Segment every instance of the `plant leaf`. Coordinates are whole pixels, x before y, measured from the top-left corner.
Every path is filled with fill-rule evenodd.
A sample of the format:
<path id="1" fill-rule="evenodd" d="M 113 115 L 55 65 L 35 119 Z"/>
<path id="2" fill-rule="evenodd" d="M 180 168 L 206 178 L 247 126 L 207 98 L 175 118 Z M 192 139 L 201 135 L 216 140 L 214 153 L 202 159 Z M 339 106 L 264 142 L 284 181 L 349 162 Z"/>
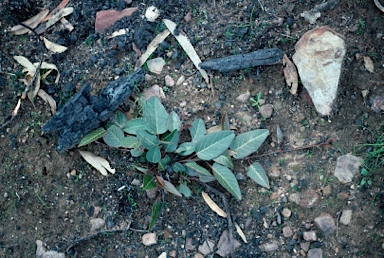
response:
<path id="1" fill-rule="evenodd" d="M 111 125 L 107 130 L 107 133 L 103 136 L 103 140 L 104 140 L 106 144 L 112 147 L 120 147 L 121 145 L 121 141 L 124 137 L 124 133 L 123 132 L 120 128 L 115 125 Z"/>
<path id="2" fill-rule="evenodd" d="M 169 116 L 164 107 L 161 103 L 158 97 L 152 97 L 147 101 L 145 102 L 143 112 L 143 120 L 147 131 L 153 134 L 162 134 L 166 132 L 167 130 L 167 124 L 168 118 Z"/>
<path id="3" fill-rule="evenodd" d="M 53 115 L 56 113 L 56 103 L 54 99 L 43 90 L 41 89 L 39 89 L 37 95 L 50 105 L 51 109 L 52 116 Z"/>
<path id="4" fill-rule="evenodd" d="M 163 179 L 162 177 L 158 176 L 156 176 L 158 184 L 167 191 L 177 196 L 182 197 L 182 195 L 180 193 L 172 183 L 168 181 Z"/>
<path id="5" fill-rule="evenodd" d="M 147 168 L 139 167 L 138 166 L 134 166 L 135 168 L 136 169 L 141 172 L 144 173 L 145 173 L 149 170 Z"/>
<path id="6" fill-rule="evenodd" d="M 158 164 L 158 170 L 160 171 L 164 171 L 169 163 L 170 163 L 171 160 L 169 156 L 167 155 L 163 158 L 162 158 Z"/>
<path id="7" fill-rule="evenodd" d="M 178 191 L 186 197 L 189 198 L 192 194 L 192 193 L 189 187 L 185 184 L 180 184 L 177 188 Z"/>
<path id="8" fill-rule="evenodd" d="M 172 111 L 169 116 L 168 119 L 167 123 L 167 127 L 170 132 L 172 132 L 176 130 L 180 131 L 181 121 L 179 117 L 176 113 L 177 112 Z"/>
<path id="9" fill-rule="evenodd" d="M 204 200 L 212 210 L 218 214 L 220 216 L 225 218 L 227 217 L 227 213 L 222 210 L 210 197 L 210 196 L 203 191 L 202 192 L 202 196 Z"/>
<path id="10" fill-rule="evenodd" d="M 95 130 L 89 133 L 85 136 L 83 137 L 78 146 L 79 147 L 80 147 L 84 146 L 101 138 L 102 138 L 107 131 L 104 128 L 100 127 Z"/>
<path id="11" fill-rule="evenodd" d="M 268 178 L 264 169 L 259 162 L 255 162 L 247 168 L 247 175 L 253 180 L 260 185 L 269 189 L 270 187 Z"/>
<path id="12" fill-rule="evenodd" d="M 204 136 L 196 145 L 196 153 L 199 158 L 203 160 L 210 160 L 219 156 L 230 146 L 232 141 L 235 137 L 234 133 L 231 131 L 220 131 Z"/>
<path id="13" fill-rule="evenodd" d="M 106 176 L 108 175 L 107 171 L 108 171 L 112 174 L 116 173 L 114 168 L 113 170 L 110 166 L 108 161 L 101 157 L 97 156 L 94 154 L 90 152 L 84 151 L 79 151 L 79 152 L 84 159 L 92 166 L 99 171 L 102 175 Z"/>
<path id="14" fill-rule="evenodd" d="M 144 130 L 145 128 L 143 121 L 143 118 L 138 118 L 130 120 L 124 125 L 123 131 L 129 134 L 136 135 L 138 130 Z"/>
<path id="15" fill-rule="evenodd" d="M 146 158 L 149 162 L 154 163 L 158 163 L 161 159 L 161 154 L 160 150 L 158 146 L 155 146 L 149 150 L 148 151 L 146 154 Z"/>
<path id="16" fill-rule="evenodd" d="M 156 135 L 154 135 L 144 130 L 140 130 L 138 131 L 137 132 L 137 138 L 141 141 L 144 148 L 149 149 L 147 150 L 154 148 L 152 147 L 158 146 L 160 142 L 159 141 Z"/>
<path id="17" fill-rule="evenodd" d="M 216 180 L 217 179 L 213 176 L 206 176 L 200 175 L 199 177 L 199 181 L 202 181 L 200 182 L 206 183 L 211 182 Z"/>
<path id="18" fill-rule="evenodd" d="M 195 148 L 196 144 L 192 142 L 185 142 L 181 144 L 180 144 L 178 148 L 177 148 L 175 152 L 182 156 L 186 156 L 192 154 L 195 150 Z"/>
<path id="19" fill-rule="evenodd" d="M 56 43 L 50 41 L 44 37 L 43 38 L 44 44 L 47 49 L 55 53 L 61 53 L 66 51 L 67 49 L 67 47 L 60 45 Z"/>
<path id="20" fill-rule="evenodd" d="M 130 152 L 133 157 L 139 157 L 145 152 L 140 148 L 134 148 L 136 149 L 131 149 Z"/>
<path id="21" fill-rule="evenodd" d="M 196 143 L 202 139 L 206 133 L 207 132 L 206 129 L 204 122 L 202 119 L 196 119 L 192 124 L 189 130 L 190 130 L 191 138 L 192 138 L 192 142 Z"/>
<path id="22" fill-rule="evenodd" d="M 135 148 L 137 144 L 139 141 L 137 137 L 131 136 L 127 136 L 123 138 L 122 138 L 120 142 L 120 146 L 126 148 Z"/>
<path id="23" fill-rule="evenodd" d="M 119 111 L 118 110 L 115 114 L 114 121 L 118 127 L 122 128 L 123 129 L 126 125 L 128 121 L 128 120 L 126 116 L 123 112 Z"/>
<path id="24" fill-rule="evenodd" d="M 197 172 L 206 176 L 212 176 L 212 175 L 208 170 L 203 167 L 199 165 L 195 162 L 186 162 L 185 165 L 188 168 L 190 168 Z"/>
<path id="25" fill-rule="evenodd" d="M 157 186 L 156 180 L 155 179 L 152 175 L 146 174 L 145 176 L 144 174 L 143 181 L 143 185 L 142 189 L 145 190 L 151 190 L 156 188 Z"/>
<path id="26" fill-rule="evenodd" d="M 250 131 L 236 136 L 234 140 L 230 146 L 230 149 L 236 152 L 237 153 L 233 156 L 237 159 L 239 159 L 244 158 L 258 150 L 261 145 L 265 140 L 269 134 L 269 131 L 266 129 L 258 129 L 256 130 Z"/>
<path id="27" fill-rule="evenodd" d="M 229 154 L 228 155 L 228 151 L 227 151 L 218 157 L 214 159 L 213 160 L 218 163 L 227 167 L 231 169 L 233 168 L 233 163 L 231 158 Z"/>
<path id="28" fill-rule="evenodd" d="M 165 147 L 165 151 L 168 152 L 174 152 L 176 149 L 178 144 L 179 138 L 179 131 L 177 130 L 175 130 L 171 133 L 167 133 L 164 138 L 163 141 L 164 142 L 163 145 Z"/>
<path id="29" fill-rule="evenodd" d="M 180 163 L 179 162 L 175 162 L 172 167 L 174 172 L 186 172 L 186 168 Z"/>
<path id="30" fill-rule="evenodd" d="M 236 199 L 241 200 L 241 193 L 239 185 L 237 180 L 233 173 L 226 167 L 219 164 L 215 162 L 212 167 L 212 170 L 215 177 L 222 186 L 236 198 Z"/>
<path id="31" fill-rule="evenodd" d="M 245 243 L 247 243 L 247 240 L 245 235 L 239 226 L 236 222 L 234 222 L 234 226 L 235 226 L 237 232 Z"/>
<path id="32" fill-rule="evenodd" d="M 157 220 L 162 207 L 162 203 L 158 201 L 157 202 L 156 201 L 152 207 L 152 209 L 151 220 L 149 226 L 148 231 L 151 231 L 155 225 Z"/>

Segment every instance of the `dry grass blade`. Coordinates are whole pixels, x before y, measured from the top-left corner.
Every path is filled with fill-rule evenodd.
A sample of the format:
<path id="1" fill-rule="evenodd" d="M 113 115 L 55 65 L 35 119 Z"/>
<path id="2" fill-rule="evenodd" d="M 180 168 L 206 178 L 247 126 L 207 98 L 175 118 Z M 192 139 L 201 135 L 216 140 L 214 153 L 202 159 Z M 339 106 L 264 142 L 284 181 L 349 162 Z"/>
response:
<path id="1" fill-rule="evenodd" d="M 48 9 L 44 9 L 36 15 L 29 19 L 21 23 L 28 26 L 33 29 L 36 28 L 39 23 L 42 22 L 49 12 L 49 10 Z M 30 30 L 27 28 L 21 25 L 17 25 L 11 28 L 10 28 L 9 32 L 10 32 L 16 35 L 21 35 L 29 32 Z"/>
<path id="2" fill-rule="evenodd" d="M 60 45 L 50 41 L 44 37 L 43 38 L 44 44 L 48 50 L 52 50 L 50 51 L 57 53 L 61 53 L 67 50 L 67 47 Z"/>
<path id="3" fill-rule="evenodd" d="M 210 198 L 208 194 L 202 191 L 202 196 L 205 201 L 212 210 L 216 212 L 219 216 L 226 218 L 227 216 L 226 212 L 225 212 Z"/>
<path id="4" fill-rule="evenodd" d="M 79 151 L 81 155 L 85 160 L 102 174 L 102 175 L 106 176 L 108 175 L 107 171 L 108 171 L 112 174 L 116 173 L 115 172 L 115 169 L 112 169 L 108 161 L 101 157 L 97 156 L 94 154 L 90 152 L 84 151 Z"/>
<path id="5" fill-rule="evenodd" d="M 245 235 L 237 223 L 235 221 L 234 225 L 236 229 L 237 232 L 245 243 L 247 243 L 247 240 Z"/>
<path id="6" fill-rule="evenodd" d="M 50 105 L 52 114 L 53 116 L 56 112 L 56 103 L 53 98 L 44 91 L 45 90 L 39 89 L 38 93 L 37 94 L 37 95 Z"/>

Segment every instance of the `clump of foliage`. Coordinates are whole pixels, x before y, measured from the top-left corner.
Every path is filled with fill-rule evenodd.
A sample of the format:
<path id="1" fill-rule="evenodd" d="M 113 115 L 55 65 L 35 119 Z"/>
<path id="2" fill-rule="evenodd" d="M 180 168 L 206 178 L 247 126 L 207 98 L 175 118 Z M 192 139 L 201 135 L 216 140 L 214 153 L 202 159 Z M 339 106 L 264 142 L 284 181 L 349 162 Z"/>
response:
<path id="1" fill-rule="evenodd" d="M 141 116 L 129 121 L 122 112 L 116 112 L 114 121 L 103 128 L 99 128 L 84 137 L 79 146 L 85 145 L 102 137 L 105 143 L 110 146 L 130 149 L 131 156 L 138 158 L 140 165 L 135 168 L 144 173 L 143 182 L 143 190 L 149 190 L 159 187 L 171 193 L 181 197 L 183 195 L 187 197 L 191 196 L 191 190 L 188 185 L 189 179 L 193 177 L 203 182 L 210 182 L 216 180 L 239 201 L 242 197 L 238 182 L 232 170 L 234 169 L 233 159 L 244 159 L 258 150 L 269 134 L 268 129 L 258 129 L 237 135 L 230 130 L 228 122 L 207 130 L 203 119 L 194 120 L 187 131 L 179 117 L 174 111 L 169 114 L 157 97 L 152 97 L 147 101 L 142 102 Z M 247 168 L 247 175 L 257 183 L 264 187 L 269 188 L 269 182 L 265 172 L 260 163 L 254 162 Z M 166 173 L 170 174 L 179 173 L 177 181 L 173 183 L 163 178 Z M 153 207 L 152 218 L 159 212 L 159 204 L 155 203 Z M 182 141 L 189 138 L 189 141 Z"/>

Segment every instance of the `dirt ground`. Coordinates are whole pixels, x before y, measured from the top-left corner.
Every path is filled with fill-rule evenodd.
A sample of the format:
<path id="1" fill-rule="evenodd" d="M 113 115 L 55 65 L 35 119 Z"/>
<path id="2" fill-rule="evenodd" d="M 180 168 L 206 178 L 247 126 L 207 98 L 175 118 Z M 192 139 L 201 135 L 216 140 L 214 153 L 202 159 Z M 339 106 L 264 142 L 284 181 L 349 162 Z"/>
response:
<path id="1" fill-rule="evenodd" d="M 219 123 L 222 113 L 227 112 L 231 121 L 240 132 L 258 128 L 267 128 L 272 132 L 258 154 L 279 149 L 276 140 L 276 125 L 280 126 L 284 135 L 284 150 L 319 143 L 334 138 L 333 145 L 267 156 L 259 158 L 269 175 L 271 189 L 267 191 L 249 179 L 240 179 L 246 172 L 246 164 L 242 162 L 235 163 L 243 198 L 240 202 L 227 195 L 233 219 L 244 231 L 249 243 L 244 243 L 235 232 L 234 237 L 243 244 L 235 252 L 235 257 L 303 257 L 307 254 L 300 245 L 305 231 L 317 231 L 317 240 L 311 242 L 308 249 L 321 248 L 324 257 L 384 257 L 383 200 L 384 186 L 382 165 L 371 178 L 372 186 L 360 187 L 361 175 L 355 176 L 352 183 L 342 184 L 333 176 L 337 158 L 348 153 L 354 153 L 358 144 L 372 143 L 376 136 L 384 133 L 383 114 L 371 111 L 369 100 L 374 96 L 384 96 L 384 14 L 374 5 L 373 0 L 340 1 L 333 9 L 321 12 L 321 17 L 312 25 L 299 15 L 322 2 L 313 0 L 295 0 L 189 1 L 183 0 L 133 1 L 129 5 L 121 0 L 91 1 L 69 1 L 75 12 L 66 18 L 74 27 L 74 31 L 62 30 L 59 25 L 52 26 L 43 34 L 51 40 L 67 46 L 68 50 L 61 54 L 52 54 L 42 47 L 35 35 L 16 36 L 6 32 L 8 28 L 28 19 L 47 6 L 52 11 L 61 1 L 4 0 L 0 5 L 0 77 L 1 125 L 6 122 L 25 87 L 19 79 L 23 77 L 22 68 L 12 57 L 20 54 L 37 63 L 43 54 L 45 62 L 56 64 L 61 75 L 59 83 L 54 85 L 54 76 L 48 78 L 42 88 L 56 100 L 59 108 L 86 82 L 91 82 L 96 92 L 118 76 L 132 73 L 136 58 L 132 42 L 144 52 L 150 41 L 165 28 L 160 19 L 165 18 L 175 21 L 189 38 L 202 60 L 249 52 L 265 48 L 278 47 L 291 58 L 294 53 L 295 42 L 307 31 L 318 26 L 327 25 L 345 37 L 347 51 L 332 116 L 323 118 L 317 113 L 305 89 L 300 84 L 298 95 L 291 95 L 285 83 L 282 64 L 235 71 L 227 73 L 212 72 L 213 90 L 209 89 L 174 38 L 169 36 L 152 57 L 163 57 L 167 62 L 161 74 L 156 76 L 155 81 L 141 85 L 121 109 L 127 112 L 134 104 L 133 99 L 139 97 L 143 89 L 155 84 L 162 86 L 166 96 L 163 102 L 167 110 L 187 114 L 186 124 L 198 117 L 204 119 L 208 127 Z M 116 170 L 116 174 L 104 177 L 84 161 L 76 148 L 60 154 L 55 151 L 56 135 L 42 135 L 41 128 L 51 117 L 50 106 L 37 97 L 33 104 L 24 99 L 16 119 L 0 131 L 0 257 L 34 257 L 36 252 L 36 240 L 42 240 L 50 250 L 65 251 L 68 257 L 156 257 L 165 251 L 178 257 L 193 257 L 198 250 L 189 246 L 200 246 L 207 238 L 216 243 L 227 226 L 227 220 L 216 215 L 201 198 L 201 184 L 192 185 L 194 192 L 191 198 L 180 198 L 162 192 L 164 207 L 153 231 L 159 236 L 157 244 L 147 247 L 142 244 L 143 231 L 119 231 L 76 242 L 90 234 L 90 219 L 103 218 L 106 230 L 125 229 L 129 223 L 133 229 L 143 230 L 147 229 L 154 199 L 148 198 L 146 192 L 131 182 L 135 179 L 142 181 L 143 174 L 133 170 L 133 160 L 127 151 L 107 147 L 102 140 L 81 148 L 106 158 Z M 140 9 L 132 15 L 117 22 L 102 35 L 95 33 L 94 24 L 97 11 L 111 9 L 119 10 L 137 5 Z M 347 226 L 337 223 L 337 231 L 328 238 L 324 238 L 314 224 L 314 219 L 326 211 L 337 221 L 345 208 L 353 211 L 351 223 Z M 254 98 L 262 91 L 265 102 L 274 105 L 272 118 L 262 119 L 259 110 L 250 103 L 242 104 L 236 98 L 248 90 Z M 314 188 L 321 196 L 319 203 L 310 209 L 304 208 L 287 199 L 291 194 L 308 190 Z M 142 17 L 149 5 L 154 5 L 161 10 L 160 18 L 151 24 Z M 176 87 L 163 87 L 166 74 L 176 79 L 184 74 L 187 83 Z M 367 72 L 360 56 L 368 56 L 374 61 L 375 73 Z M 129 28 L 128 35 L 109 39 L 105 36 L 122 28 Z M 275 240 L 279 247 L 274 252 L 265 252 L 260 246 Z M 293 230 L 293 236 L 284 238 L 282 230 L 287 225 Z M 280 217 L 284 207 L 292 212 L 290 219 Z M 183 19 L 190 11 L 192 19 L 187 22 Z M 217 203 L 222 206 L 220 197 L 212 195 Z M 363 98 L 362 90 L 369 90 L 369 95 Z M 205 257 L 219 257 L 214 251 Z M 225 192 L 217 183 L 211 186 Z M 365 149 L 356 155 L 364 155 Z"/>

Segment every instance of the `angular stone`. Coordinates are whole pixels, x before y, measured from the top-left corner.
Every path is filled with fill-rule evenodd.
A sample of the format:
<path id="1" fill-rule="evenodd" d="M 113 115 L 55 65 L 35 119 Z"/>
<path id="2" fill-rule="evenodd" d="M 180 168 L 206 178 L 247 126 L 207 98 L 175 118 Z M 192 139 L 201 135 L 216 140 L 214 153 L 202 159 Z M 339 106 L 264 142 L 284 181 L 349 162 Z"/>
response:
<path id="1" fill-rule="evenodd" d="M 220 237 L 219 242 L 217 246 L 218 249 L 216 253 L 222 257 L 226 257 L 227 256 L 231 253 L 231 250 L 228 230 L 225 230 L 221 236 Z M 234 249 L 236 249 L 241 246 L 241 243 L 234 239 Z"/>
<path id="2" fill-rule="evenodd" d="M 324 236 L 325 237 L 327 237 L 331 235 L 336 229 L 335 221 L 331 215 L 327 213 L 324 213 L 319 216 L 320 217 L 315 218 L 315 223 L 316 225 Z"/>
<path id="3" fill-rule="evenodd" d="M 323 254 L 322 249 L 318 248 L 313 248 L 315 249 L 310 249 L 307 254 L 307 257 L 310 258 L 322 258 L 323 256 Z"/>
<path id="4" fill-rule="evenodd" d="M 359 172 L 359 169 L 362 163 L 363 163 L 363 159 L 359 157 L 354 156 L 351 154 L 346 154 L 346 155 L 338 157 L 337 162 L 336 168 L 334 174 L 335 178 L 336 176 L 340 182 L 344 184 L 347 183 L 352 182 L 353 177 Z"/>
<path id="5" fill-rule="evenodd" d="M 284 237 L 288 238 L 292 236 L 293 234 L 293 233 L 292 229 L 288 226 L 284 227 L 282 229 Z"/>
<path id="6" fill-rule="evenodd" d="M 289 218 L 291 215 L 292 214 L 291 210 L 287 209 L 289 208 L 284 208 L 281 213 L 285 218 Z"/>
<path id="7" fill-rule="evenodd" d="M 208 241 L 204 241 L 204 243 L 198 247 L 198 251 L 202 254 L 205 255 L 205 256 L 214 251 L 215 243 L 211 240 L 206 240 Z"/>
<path id="8" fill-rule="evenodd" d="M 309 241 L 317 241 L 317 236 L 315 231 L 306 231 L 308 232 L 304 232 L 303 235 L 304 240 Z"/>
<path id="9" fill-rule="evenodd" d="M 277 250 L 278 249 L 278 245 L 277 241 L 271 241 L 273 242 L 266 243 L 262 245 L 261 246 L 261 250 L 265 251 L 266 252 L 273 252 Z"/>
<path id="10" fill-rule="evenodd" d="M 263 118 L 266 119 L 271 117 L 273 112 L 273 105 L 271 104 L 264 104 L 266 105 L 262 105 L 259 110 L 260 113 Z"/>
<path id="11" fill-rule="evenodd" d="M 352 215 L 352 210 L 344 210 L 342 213 L 342 214 L 340 218 L 340 223 L 344 225 L 349 225 L 351 221 Z"/>
<path id="12" fill-rule="evenodd" d="M 175 81 L 174 80 L 170 75 L 166 75 L 165 78 L 165 86 L 169 87 L 173 87 L 175 85 Z"/>
<path id="13" fill-rule="evenodd" d="M 156 233 L 147 233 L 142 236 L 142 243 L 146 246 L 148 246 L 156 244 L 158 239 Z"/>
<path id="14" fill-rule="evenodd" d="M 297 43 L 295 47 L 296 52 L 292 58 L 298 69 L 299 74 L 302 83 L 307 90 L 312 100 L 317 111 L 322 115 L 330 115 L 332 109 L 332 105 L 336 97 L 343 60 L 346 52 L 344 37 L 334 31 L 328 27 L 324 26 L 306 32 Z"/>
<path id="15" fill-rule="evenodd" d="M 157 74 L 161 74 L 161 72 L 165 63 L 164 59 L 160 57 L 153 59 L 147 61 L 148 69 L 153 73 Z"/>
<path id="16" fill-rule="evenodd" d="M 320 197 L 316 192 L 314 189 L 309 189 L 307 190 L 301 194 L 300 202 L 300 206 L 304 208 L 311 208 L 315 206 L 318 202 L 320 198 Z"/>

